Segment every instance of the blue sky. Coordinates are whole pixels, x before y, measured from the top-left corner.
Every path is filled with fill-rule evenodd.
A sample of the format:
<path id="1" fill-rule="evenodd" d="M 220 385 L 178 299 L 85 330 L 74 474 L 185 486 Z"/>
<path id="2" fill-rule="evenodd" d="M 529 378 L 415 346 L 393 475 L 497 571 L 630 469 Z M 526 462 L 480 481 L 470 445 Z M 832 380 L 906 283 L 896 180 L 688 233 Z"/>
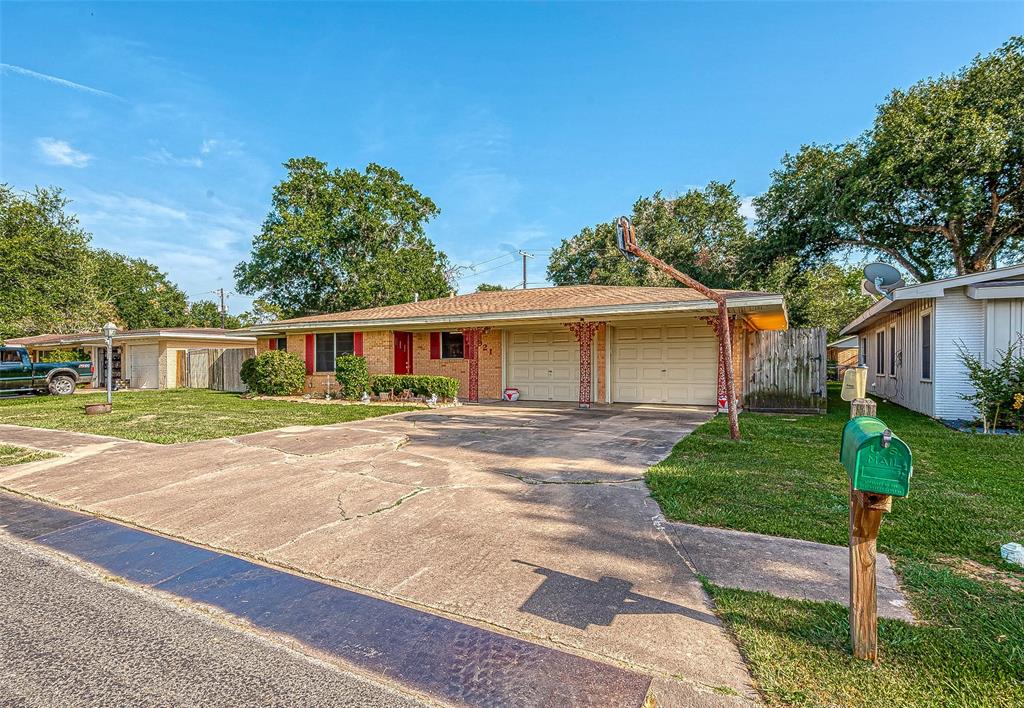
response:
<path id="1" fill-rule="evenodd" d="M 876 106 L 891 89 L 958 68 L 1024 30 L 1024 4 L 740 4 L 216 4 L 4 3 L 0 7 L 0 179 L 22 189 L 51 184 L 64 188 L 96 245 L 154 261 L 196 299 L 217 288 L 233 289 L 232 268 L 247 255 L 287 158 L 310 154 L 336 166 L 360 168 L 373 161 L 394 167 L 442 209 L 427 231 L 456 264 L 481 264 L 458 283 L 463 292 L 483 281 L 514 285 L 520 278 L 519 248 L 536 253 L 529 280 L 542 282 L 548 250 L 583 227 L 627 212 L 635 198 L 660 190 L 671 195 L 713 179 L 731 181 L 746 198 L 764 191 L 781 156 L 807 142 L 835 142 L 852 138 L 869 126 Z M 248 298 L 231 296 L 232 311 L 247 308 Z"/>

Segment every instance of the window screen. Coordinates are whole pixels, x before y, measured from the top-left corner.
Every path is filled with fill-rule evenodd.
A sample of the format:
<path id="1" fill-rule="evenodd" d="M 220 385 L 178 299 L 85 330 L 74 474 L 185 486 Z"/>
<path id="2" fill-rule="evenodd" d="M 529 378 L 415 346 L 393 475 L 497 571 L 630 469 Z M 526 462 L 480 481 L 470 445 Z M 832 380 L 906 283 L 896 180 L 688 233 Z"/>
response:
<path id="1" fill-rule="evenodd" d="M 456 332 L 441 332 L 441 359 L 459 359 L 464 358 L 464 338 L 462 333 Z"/>
<path id="2" fill-rule="evenodd" d="M 333 372 L 335 368 L 335 363 L 338 356 L 354 353 L 354 334 L 350 332 L 342 333 L 317 334 L 315 345 L 315 371 L 320 372 Z"/>
<path id="3" fill-rule="evenodd" d="M 883 330 L 876 333 L 876 374 L 881 375 L 885 373 L 885 331 Z"/>
<path id="4" fill-rule="evenodd" d="M 896 372 L 896 327 L 892 326 L 890 329 L 890 340 L 889 363 L 889 371 L 890 375 L 895 376 Z"/>
<path id="5" fill-rule="evenodd" d="M 932 323 L 930 313 L 921 317 L 921 377 L 924 379 L 932 379 L 932 359 L 931 336 L 931 329 Z"/>

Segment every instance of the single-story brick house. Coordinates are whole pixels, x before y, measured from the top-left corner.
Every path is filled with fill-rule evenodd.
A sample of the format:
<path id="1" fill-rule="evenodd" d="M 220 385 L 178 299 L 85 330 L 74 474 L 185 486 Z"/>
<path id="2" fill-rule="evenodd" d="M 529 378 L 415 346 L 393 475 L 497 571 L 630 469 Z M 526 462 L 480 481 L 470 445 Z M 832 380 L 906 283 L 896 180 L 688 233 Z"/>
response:
<path id="1" fill-rule="evenodd" d="M 247 329 L 258 338 L 258 350 L 285 349 L 305 360 L 309 391 L 322 391 L 333 379 L 335 357 L 349 352 L 365 357 L 371 374 L 407 373 L 452 376 L 460 381 L 460 397 L 470 400 L 499 398 L 505 388 L 519 388 L 522 400 L 715 405 L 719 397 L 719 346 L 710 321 L 717 312 L 715 304 L 691 289 L 584 285 L 475 293 L 383 307 L 281 320 Z M 734 356 L 741 373 L 744 333 L 758 329 L 784 329 L 789 325 L 781 294 L 723 290 L 734 322 Z"/>
<path id="2" fill-rule="evenodd" d="M 132 329 L 120 331 L 112 339 L 112 380 L 125 382 L 130 388 L 145 389 L 167 389 L 183 385 L 178 367 L 182 353 L 200 349 L 256 349 L 256 338 L 248 333 L 217 328 L 185 328 Z M 92 387 L 101 388 L 105 386 L 105 341 L 102 333 L 46 334 L 7 340 L 7 344 L 25 346 L 35 362 L 48 352 L 54 350 L 83 350 L 96 365 Z"/>
<path id="3" fill-rule="evenodd" d="M 1024 334 L 1024 263 L 994 270 L 901 287 L 876 302 L 841 331 L 840 336 L 858 337 L 860 362 L 868 367 L 868 386 L 869 392 L 926 415 L 947 420 L 973 419 L 977 412 L 960 396 L 974 391 L 959 355 L 959 347 L 963 346 L 982 360 L 990 363 Z"/>

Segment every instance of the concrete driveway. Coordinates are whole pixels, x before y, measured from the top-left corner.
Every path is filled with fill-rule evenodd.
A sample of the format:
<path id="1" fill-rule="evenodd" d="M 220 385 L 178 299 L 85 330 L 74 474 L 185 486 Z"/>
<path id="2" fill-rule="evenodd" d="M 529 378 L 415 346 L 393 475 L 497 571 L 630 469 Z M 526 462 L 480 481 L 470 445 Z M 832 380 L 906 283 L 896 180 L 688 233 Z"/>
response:
<path id="1" fill-rule="evenodd" d="M 641 479 L 647 467 L 666 456 L 676 441 L 712 416 L 708 410 L 613 407 L 581 412 L 569 407 L 531 408 L 520 404 L 454 408 L 332 426 L 291 428 L 226 439 L 167 446 L 0 425 L 0 441 L 62 451 L 65 457 L 0 470 L 0 486 L 130 523 L 207 546 L 290 568 L 388 599 L 434 611 L 655 675 L 654 691 L 664 705 L 720 702 L 727 693 L 757 699 L 738 650 L 713 614 L 702 588 L 661 526 L 659 511 Z"/>

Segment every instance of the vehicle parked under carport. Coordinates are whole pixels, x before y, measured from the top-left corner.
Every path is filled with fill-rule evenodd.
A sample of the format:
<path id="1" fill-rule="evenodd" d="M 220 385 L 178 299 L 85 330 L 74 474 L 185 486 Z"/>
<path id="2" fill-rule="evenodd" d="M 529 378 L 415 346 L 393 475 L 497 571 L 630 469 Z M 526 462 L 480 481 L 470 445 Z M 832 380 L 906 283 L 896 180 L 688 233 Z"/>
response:
<path id="1" fill-rule="evenodd" d="M 0 394 L 39 392 L 49 393 L 55 395 L 71 395 L 78 385 L 92 381 L 94 371 L 92 361 L 56 362 L 32 362 L 26 348 L 21 346 L 0 346 Z"/>

